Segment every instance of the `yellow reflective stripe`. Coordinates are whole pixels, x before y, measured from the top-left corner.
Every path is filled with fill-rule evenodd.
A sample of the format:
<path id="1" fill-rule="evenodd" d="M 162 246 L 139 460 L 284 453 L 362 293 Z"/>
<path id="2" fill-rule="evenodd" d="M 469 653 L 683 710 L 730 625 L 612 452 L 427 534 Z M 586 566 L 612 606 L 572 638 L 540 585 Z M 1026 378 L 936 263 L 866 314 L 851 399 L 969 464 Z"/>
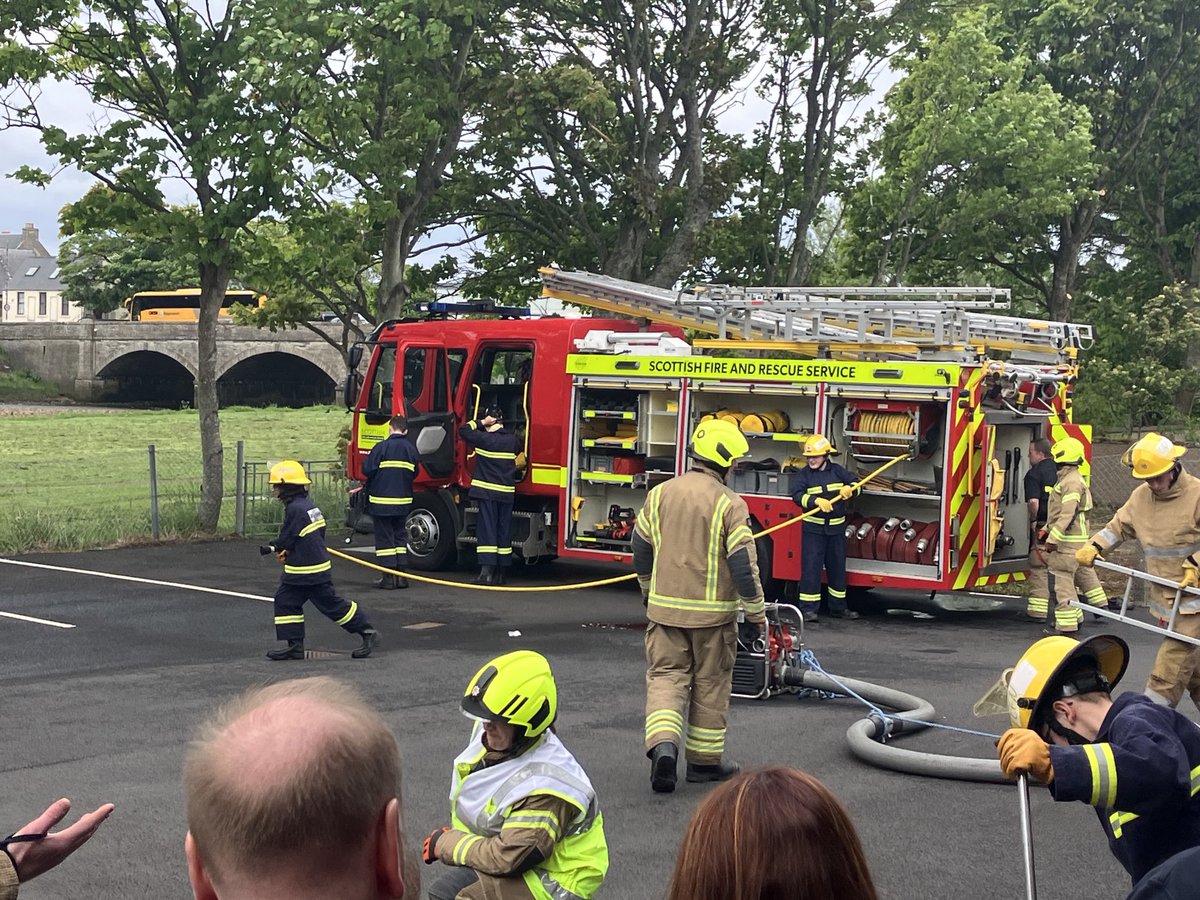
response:
<path id="1" fill-rule="evenodd" d="M 729 508 L 730 500 L 726 495 L 722 494 L 717 501 L 710 524 L 710 530 L 707 554 L 705 597 L 709 602 L 714 602 L 717 598 L 717 588 L 719 557 L 722 546 L 720 538 L 722 530 L 724 513 Z"/>
<path id="2" fill-rule="evenodd" d="M 331 561 L 326 561 L 322 563 L 310 566 L 294 566 L 285 564 L 284 569 L 285 573 L 292 574 L 311 574 L 331 570 Z"/>
<path id="3" fill-rule="evenodd" d="M 648 599 L 650 603 L 664 608 L 684 611 L 717 612 L 723 612 L 736 610 L 736 601 L 707 600 L 672 597 L 656 593 L 652 590 Z"/>
<path id="4" fill-rule="evenodd" d="M 411 462 L 399 460 L 385 460 L 380 463 L 380 468 L 397 468 L 415 472 L 415 465 Z"/>
<path id="5" fill-rule="evenodd" d="M 495 552 L 499 555 L 511 555 L 513 551 L 512 546 L 506 547 L 498 547 Z"/>
<path id="6" fill-rule="evenodd" d="M 401 554 L 403 551 L 399 548 L 392 548 L 390 549 L 385 548 L 381 549 L 377 549 L 375 552 L 376 557 L 391 556 Z"/>
<path id="7" fill-rule="evenodd" d="M 378 505 L 390 505 L 394 506 L 407 505 L 411 505 L 413 501 L 412 497 L 399 498 L 383 497 L 377 497 L 369 494 L 368 500 L 370 503 Z"/>
<path id="8" fill-rule="evenodd" d="M 354 617 L 358 610 L 358 604 L 354 601 L 350 601 L 350 607 L 346 614 L 336 621 L 336 624 L 340 626 L 344 625 Z"/>
<path id="9" fill-rule="evenodd" d="M 1089 765 L 1092 783 L 1089 803 L 1097 808 L 1111 809 L 1115 806 L 1117 789 L 1117 775 L 1114 756 L 1110 745 L 1106 743 L 1082 745 Z"/>
<path id="10" fill-rule="evenodd" d="M 1123 826 L 1138 818 L 1140 814 L 1124 812 L 1115 812 L 1110 815 L 1109 820 L 1110 826 L 1114 839 L 1120 839 L 1123 835 Z"/>
<path id="11" fill-rule="evenodd" d="M 1200 793 L 1200 765 L 1191 770 L 1190 776 L 1191 778 L 1191 795 L 1194 796 L 1198 793 Z"/>
<path id="12" fill-rule="evenodd" d="M 297 615 L 275 616 L 274 619 L 274 624 L 278 625 L 285 624 L 303 624 L 304 620 L 304 614 Z"/>
<path id="13" fill-rule="evenodd" d="M 544 831 L 557 841 L 561 832 L 561 826 L 557 815 L 550 811 L 532 810 L 526 810 L 511 813 L 502 824 L 501 831 L 508 829 L 535 829 Z"/>
<path id="14" fill-rule="evenodd" d="M 536 464 L 532 466 L 531 482 L 537 484 L 562 487 L 566 487 L 566 480 L 567 470 L 563 467 L 552 465 Z"/>
<path id="15" fill-rule="evenodd" d="M 717 755 L 723 753 L 725 742 L 725 729 L 707 729 L 689 725 L 685 745 L 687 750 L 698 753 Z"/>
<path id="16" fill-rule="evenodd" d="M 1070 492 L 1062 495 L 1062 499 L 1064 503 L 1066 503 L 1079 500 L 1081 495 L 1077 492 Z"/>
<path id="17" fill-rule="evenodd" d="M 683 729 L 683 719 L 682 714 L 675 710 L 667 709 L 660 709 L 652 712 L 646 716 L 645 735 L 647 739 L 657 733 L 665 731 L 682 737 Z"/>
<path id="18" fill-rule="evenodd" d="M 493 553 L 497 552 L 498 548 L 496 545 L 487 545 L 477 544 L 477 553 Z"/>
<path id="19" fill-rule="evenodd" d="M 516 457 L 516 453 L 506 452 L 501 452 L 489 451 L 478 448 L 475 448 L 475 453 L 482 457 L 500 460 L 515 461 Z"/>
<path id="20" fill-rule="evenodd" d="M 323 517 L 305 527 L 299 532 L 299 537 L 304 537 L 316 531 L 321 528 L 325 528 L 326 523 Z"/>
<path id="21" fill-rule="evenodd" d="M 515 493 L 515 487 L 511 485 L 503 485 L 474 479 L 471 486 L 484 488 L 503 493 Z"/>
<path id="22" fill-rule="evenodd" d="M 456 843 L 452 851 L 452 857 L 454 864 L 465 867 L 467 855 L 471 847 L 483 840 L 483 836 L 473 835 L 466 835 Z"/>
<path id="23" fill-rule="evenodd" d="M 841 524 L 846 521 L 844 514 L 842 517 L 830 518 L 811 517 L 805 520 L 813 524 L 826 525 L 832 525 Z"/>
<path id="24" fill-rule="evenodd" d="M 726 539 L 726 552 L 731 553 L 737 548 L 739 543 L 744 539 L 752 539 L 752 533 L 749 527 L 745 525 L 741 525 L 736 528 L 730 533 Z"/>

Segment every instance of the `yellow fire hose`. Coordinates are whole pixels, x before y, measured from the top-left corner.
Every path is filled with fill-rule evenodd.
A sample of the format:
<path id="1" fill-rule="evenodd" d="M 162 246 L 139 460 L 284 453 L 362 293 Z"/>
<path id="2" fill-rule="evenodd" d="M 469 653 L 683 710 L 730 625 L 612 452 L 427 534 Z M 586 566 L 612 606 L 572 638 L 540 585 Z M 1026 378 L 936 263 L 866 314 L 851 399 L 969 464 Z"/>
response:
<path id="1" fill-rule="evenodd" d="M 440 579 L 386 568 L 372 562 L 329 548 L 330 554 L 386 575 L 400 574 L 407 579 L 425 583 L 465 589 L 489 591 L 529 593 L 563 591 L 607 585 L 636 579 L 636 572 L 592 581 L 568 584 L 528 586 L 486 585 Z M 767 535 L 801 521 L 820 510 L 812 509 L 754 534 L 755 538 Z M 858 488 L 875 478 L 896 463 L 909 458 L 907 454 L 892 459 L 855 483 L 854 487 Z"/>

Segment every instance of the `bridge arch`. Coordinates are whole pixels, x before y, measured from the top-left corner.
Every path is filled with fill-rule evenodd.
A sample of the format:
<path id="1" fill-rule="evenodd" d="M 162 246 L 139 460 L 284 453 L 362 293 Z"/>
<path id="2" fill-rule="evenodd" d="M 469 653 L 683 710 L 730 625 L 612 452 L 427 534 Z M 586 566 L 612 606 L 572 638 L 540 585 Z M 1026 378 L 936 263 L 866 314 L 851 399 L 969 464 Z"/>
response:
<path id="1" fill-rule="evenodd" d="M 236 353 L 224 361 L 217 378 L 218 397 L 222 406 L 272 404 L 295 407 L 336 403 L 337 381 L 320 363 L 302 354 L 279 348 L 266 349 L 260 346 Z"/>
<path id="2" fill-rule="evenodd" d="M 137 349 L 116 356 L 98 369 L 95 379 L 99 384 L 92 399 L 113 402 L 178 407 L 192 404 L 194 400 L 195 372 L 185 361 L 155 350 Z"/>

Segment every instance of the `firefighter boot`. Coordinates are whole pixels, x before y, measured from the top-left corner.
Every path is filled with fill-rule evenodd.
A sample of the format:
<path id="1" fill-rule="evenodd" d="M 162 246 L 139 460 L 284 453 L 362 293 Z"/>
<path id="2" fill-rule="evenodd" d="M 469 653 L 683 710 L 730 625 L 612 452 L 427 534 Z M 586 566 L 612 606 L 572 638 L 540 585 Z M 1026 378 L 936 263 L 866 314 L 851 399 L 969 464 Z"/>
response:
<path id="1" fill-rule="evenodd" d="M 360 659 L 369 657 L 378 641 L 378 632 L 372 628 L 368 628 L 360 633 L 362 642 L 360 646 L 351 652 L 352 658 Z"/>
<path id="2" fill-rule="evenodd" d="M 394 584 L 394 589 L 402 590 L 408 588 L 409 584 L 405 576 L 398 572 L 393 576 Z"/>
<path id="3" fill-rule="evenodd" d="M 506 585 L 506 568 L 498 566 L 494 569 L 490 584 L 496 585 Z"/>
<path id="4" fill-rule="evenodd" d="M 304 642 L 301 640 L 289 640 L 286 647 L 266 652 L 266 657 L 271 660 L 276 661 L 299 659 L 304 659 Z"/>
<path id="5" fill-rule="evenodd" d="M 397 580 L 395 575 L 389 574 L 384 574 L 375 582 L 374 586 L 379 589 L 389 590 L 397 588 Z"/>
<path id="6" fill-rule="evenodd" d="M 481 584 L 492 584 L 496 567 L 484 564 L 481 568 L 480 572 L 476 578 L 474 583 Z"/>
<path id="7" fill-rule="evenodd" d="M 669 793 L 674 791 L 677 779 L 677 764 L 678 750 L 676 745 L 668 741 L 657 744 L 647 754 L 651 760 L 651 784 L 653 792 L 664 793 Z"/>
<path id="8" fill-rule="evenodd" d="M 723 760 L 717 764 L 703 765 L 688 763 L 686 767 L 686 780 L 691 783 L 712 782 L 724 781 L 737 774 L 740 770 L 740 766 L 735 762 Z"/>

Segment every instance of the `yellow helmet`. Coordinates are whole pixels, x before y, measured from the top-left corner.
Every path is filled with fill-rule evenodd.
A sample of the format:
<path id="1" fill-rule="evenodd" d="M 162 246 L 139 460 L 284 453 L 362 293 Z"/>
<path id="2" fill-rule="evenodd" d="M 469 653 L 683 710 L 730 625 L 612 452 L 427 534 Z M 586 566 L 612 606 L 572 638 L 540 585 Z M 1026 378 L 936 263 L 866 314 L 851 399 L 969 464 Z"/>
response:
<path id="1" fill-rule="evenodd" d="M 1053 444 L 1051 450 L 1051 457 L 1054 463 L 1058 465 L 1078 466 L 1083 463 L 1085 456 L 1085 448 L 1081 441 L 1073 437 L 1064 437 Z"/>
<path id="2" fill-rule="evenodd" d="M 1151 431 L 1132 445 L 1121 458 L 1121 462 L 1132 469 L 1134 477 L 1140 479 L 1150 479 L 1167 472 L 1186 451 L 1185 447 L 1173 444 L 1167 437 Z"/>
<path id="3" fill-rule="evenodd" d="M 484 665 L 469 682 L 461 703 L 462 710 L 468 716 L 482 720 L 503 722 L 515 727 L 519 736 L 535 737 L 543 733 L 554 721 L 557 711 L 557 690 L 548 660 L 537 652 L 524 650 L 509 653 L 496 658 Z"/>
<path id="4" fill-rule="evenodd" d="M 1057 635 L 1040 639 L 1028 649 L 1008 676 L 1007 698 L 1010 721 L 1013 727 L 1037 727 L 1045 712 L 1054 701 L 1074 694 L 1100 690 L 1110 692 L 1123 676 L 1129 661 L 1129 647 L 1124 640 L 1114 635 L 1097 635 L 1081 642 L 1066 636 Z M 1061 678 L 1069 664 L 1090 656 L 1100 677 L 1082 681 L 1075 679 L 1068 683 Z"/>
<path id="5" fill-rule="evenodd" d="M 806 439 L 802 452 L 804 457 L 810 457 L 823 456 L 832 453 L 834 449 L 828 439 L 824 436 L 820 434 L 813 434 Z"/>
<path id="6" fill-rule="evenodd" d="M 293 460 L 284 460 L 271 467 L 269 474 L 269 483 L 273 485 L 284 484 L 311 485 L 311 481 L 300 462 Z"/>
<path id="7" fill-rule="evenodd" d="M 698 423 L 693 433 L 691 441 L 691 454 L 696 458 L 713 463 L 722 468 L 728 468 L 738 459 L 746 455 L 749 449 L 748 441 L 736 424 L 722 419 L 712 419 Z"/>

